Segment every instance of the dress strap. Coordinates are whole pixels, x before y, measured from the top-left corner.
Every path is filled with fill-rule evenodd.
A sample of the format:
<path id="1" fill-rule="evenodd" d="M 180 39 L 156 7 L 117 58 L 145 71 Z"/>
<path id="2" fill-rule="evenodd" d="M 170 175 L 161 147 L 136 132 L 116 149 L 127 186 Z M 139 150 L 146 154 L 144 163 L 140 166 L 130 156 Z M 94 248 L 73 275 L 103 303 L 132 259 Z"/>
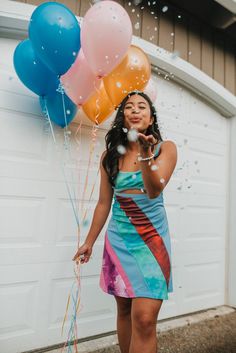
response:
<path id="1" fill-rule="evenodd" d="M 154 158 L 158 156 L 160 150 L 161 144 L 165 141 L 162 141 L 158 143 L 154 156 Z"/>

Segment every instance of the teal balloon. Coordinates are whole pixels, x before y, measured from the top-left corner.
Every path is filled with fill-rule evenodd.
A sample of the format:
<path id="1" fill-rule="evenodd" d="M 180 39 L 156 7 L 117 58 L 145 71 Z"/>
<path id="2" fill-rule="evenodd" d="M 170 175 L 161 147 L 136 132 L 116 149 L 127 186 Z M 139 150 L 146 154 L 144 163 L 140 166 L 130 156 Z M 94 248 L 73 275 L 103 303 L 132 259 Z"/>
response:
<path id="1" fill-rule="evenodd" d="M 18 44 L 14 52 L 13 61 L 15 70 L 19 78 L 25 86 L 38 95 L 43 96 L 47 94 L 55 91 L 58 85 L 58 79 L 56 75 L 46 67 L 36 55 L 31 42 L 28 38 Z"/>
<path id="2" fill-rule="evenodd" d="M 81 46 L 80 39 L 80 26 L 75 16 L 67 7 L 62 4 L 54 2 L 48 2 L 42 4 L 36 8 L 31 17 L 29 28 L 29 37 L 37 54 L 44 64 L 57 75 L 61 75 L 68 71 L 75 60 Z"/>
<path id="3" fill-rule="evenodd" d="M 67 124 L 68 126 L 75 116 L 77 112 L 77 107 L 64 92 L 63 97 L 61 93 L 60 93 L 56 91 L 54 94 L 52 94 L 42 97 L 39 98 L 41 108 L 44 114 L 48 113 L 50 120 L 52 121 L 59 126 L 63 128 L 64 128 Z M 64 100 L 64 107 L 63 104 L 63 98 Z M 65 110 L 64 108 L 65 105 Z"/>

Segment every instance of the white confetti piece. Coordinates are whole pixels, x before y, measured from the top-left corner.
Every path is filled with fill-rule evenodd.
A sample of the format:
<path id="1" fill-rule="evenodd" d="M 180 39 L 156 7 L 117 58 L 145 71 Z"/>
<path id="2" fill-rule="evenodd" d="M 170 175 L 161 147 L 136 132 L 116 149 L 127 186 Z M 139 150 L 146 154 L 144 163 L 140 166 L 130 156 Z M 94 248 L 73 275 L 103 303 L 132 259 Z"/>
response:
<path id="1" fill-rule="evenodd" d="M 117 146 L 117 150 L 120 154 L 124 155 L 126 153 L 126 149 L 123 145 L 119 145 Z"/>
<path id="2" fill-rule="evenodd" d="M 133 142 L 137 141 L 138 137 L 138 133 L 136 129 L 130 129 L 128 132 L 127 136 L 129 141 Z"/>

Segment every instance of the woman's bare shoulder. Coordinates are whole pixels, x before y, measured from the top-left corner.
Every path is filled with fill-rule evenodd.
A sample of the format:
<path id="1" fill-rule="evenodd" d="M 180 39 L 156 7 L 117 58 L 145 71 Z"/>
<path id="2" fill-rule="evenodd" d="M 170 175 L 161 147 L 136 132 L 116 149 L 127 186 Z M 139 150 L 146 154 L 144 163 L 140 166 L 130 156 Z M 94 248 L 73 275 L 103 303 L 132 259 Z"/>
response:
<path id="1" fill-rule="evenodd" d="M 175 142 L 171 140 L 163 140 L 161 144 L 161 145 L 160 149 L 164 147 L 166 149 L 178 150 L 177 149 L 177 147 Z"/>

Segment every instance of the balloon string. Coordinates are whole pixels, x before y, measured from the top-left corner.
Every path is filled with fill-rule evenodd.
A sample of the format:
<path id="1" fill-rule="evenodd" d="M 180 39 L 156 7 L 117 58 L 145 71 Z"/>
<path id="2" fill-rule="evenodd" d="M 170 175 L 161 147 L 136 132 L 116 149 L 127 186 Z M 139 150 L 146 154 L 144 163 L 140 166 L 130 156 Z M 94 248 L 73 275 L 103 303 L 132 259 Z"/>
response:
<path id="1" fill-rule="evenodd" d="M 93 155 L 96 139 L 96 134 L 97 128 L 93 126 L 92 131 L 92 139 L 90 145 L 89 155 L 89 159 L 87 167 L 85 182 L 85 186 L 84 187 L 82 199 L 81 210 L 83 213 L 84 207 L 85 196 L 87 189 L 88 183 L 88 179 L 91 163 Z"/>
<path id="2" fill-rule="evenodd" d="M 81 209 L 83 213 L 84 208 L 84 204 L 85 194 L 87 190 L 88 180 L 88 175 L 90 167 L 92 157 L 94 149 L 97 136 L 96 131 L 97 133 L 99 123 L 98 120 L 98 118 L 100 114 L 100 105 L 98 104 L 99 100 L 99 98 L 97 98 L 96 101 L 96 108 L 95 124 L 93 124 L 92 131 L 92 142 L 90 145 L 90 150 L 89 159 L 86 176 L 85 185 L 83 192 L 82 203 Z M 99 92 L 100 92 L 95 83 L 95 80 L 94 82 L 94 87 L 95 91 L 99 94 Z M 87 215 L 87 209 L 86 209 L 82 218 L 84 222 L 85 216 L 86 213 Z M 91 193 L 90 195 L 89 202 L 92 195 Z M 95 185 L 94 183 L 93 188 L 94 190 Z"/>
<path id="3" fill-rule="evenodd" d="M 81 143 L 81 138 L 82 124 L 82 120 L 81 118 L 78 127 L 75 132 L 75 141 L 77 144 L 80 149 Z M 81 179 L 80 174 L 80 170 L 79 166 L 81 161 L 80 157 L 79 159 L 78 161 L 77 168 L 75 168 L 79 171 L 78 176 L 78 185 L 80 185 Z M 78 227 L 78 246 L 79 248 L 80 234 L 80 227 Z M 77 208 L 77 212 L 79 212 L 79 203 L 78 201 Z M 79 134 L 79 138 L 77 138 L 78 132 Z M 80 201 L 80 198 L 78 194 L 78 198 Z M 78 155 L 80 156 L 80 154 Z"/>
<path id="4" fill-rule="evenodd" d="M 75 208 L 71 193 L 68 182 L 66 178 L 65 169 L 63 168 L 62 170 L 63 172 L 66 185 L 67 191 L 69 195 L 69 196 L 72 206 L 73 211 L 76 221 L 78 228 L 80 224 L 78 215 L 76 211 L 76 208 Z"/>
<path id="5" fill-rule="evenodd" d="M 44 102 L 44 103 L 43 107 L 45 108 L 45 112 L 44 113 L 48 122 L 49 122 L 50 128 L 54 143 L 56 144 L 56 140 L 54 132 L 52 125 L 51 120 L 49 116 L 49 114 L 45 98 L 46 97 L 42 97 L 42 98 Z"/>
<path id="6" fill-rule="evenodd" d="M 74 268 L 75 278 L 76 278 L 74 282 L 73 283 L 67 302 L 66 311 L 63 322 L 62 333 L 63 335 L 64 324 L 66 321 L 68 315 L 69 305 L 68 303 L 72 302 L 73 306 L 73 312 L 66 342 L 64 344 L 61 350 L 61 353 L 63 353 L 67 345 L 67 352 L 72 352 L 72 347 L 74 347 L 74 352 L 78 353 L 77 345 L 78 341 L 77 332 L 77 315 L 79 311 L 80 307 L 81 288 L 80 279 L 80 262 L 79 264 L 75 266 L 76 270 Z M 73 294 L 75 285 L 76 281 L 77 282 L 77 286 L 75 295 Z"/>
<path id="7" fill-rule="evenodd" d="M 77 340 L 78 342 L 77 335 L 77 314 L 79 306 L 80 300 L 79 296 L 80 284 L 80 280 L 79 275 L 75 270 L 75 274 L 77 283 L 77 288 L 75 296 L 74 296 L 72 291 L 73 312 L 70 329 L 69 332 L 69 336 L 67 342 L 74 342 L 74 349 L 76 353 L 78 352 L 77 347 Z M 64 89 L 62 85 L 61 87 L 62 99 L 64 116 L 65 120 L 66 130 L 64 134 L 66 147 L 68 147 L 69 153 L 71 158 L 71 151 L 69 143 L 68 145 L 69 139 L 68 128 L 67 123 L 65 106 L 64 93 Z M 80 235 L 80 231 L 79 222 L 77 222 L 78 228 L 78 234 Z M 76 211 L 73 202 L 73 210 L 76 216 Z M 66 183 L 68 191 L 69 192 L 70 192 L 68 183 Z M 73 183 L 73 174 L 71 170 L 72 180 Z M 74 198 L 76 201 L 75 190 L 74 192 Z M 69 349 L 71 352 L 71 346 L 70 344 Z M 79 243 L 80 237 L 78 239 L 78 245 Z M 65 317 L 68 314 L 66 313 Z M 67 311 L 68 313 L 68 308 Z"/>
<path id="8" fill-rule="evenodd" d="M 73 284 L 67 300 L 66 310 L 63 321 L 62 326 L 62 335 L 63 333 L 64 327 L 68 314 L 69 307 L 72 299 L 74 313 L 73 313 L 67 340 L 62 349 L 62 353 L 67 345 L 70 353 L 71 351 L 71 344 L 72 340 L 74 343 L 73 345 L 76 353 L 78 352 L 76 343 L 78 342 L 77 335 L 77 325 L 76 320 L 80 302 L 80 297 L 79 295 L 81 290 L 80 283 L 80 278 L 79 271 L 74 271 L 75 273 L 76 279 Z M 76 221 L 79 229 L 79 219 L 77 214 L 75 210 L 74 204 L 66 176 L 65 169 L 62 163 L 61 166 L 63 172 L 64 178 L 69 196 L 72 206 Z M 57 148 L 57 143 L 54 132 L 49 113 L 46 103 L 44 99 L 44 103 L 45 110 L 44 112 L 48 122 L 49 122 L 50 128 L 55 145 Z M 75 283 L 77 283 L 77 288 L 75 297 L 73 294 Z"/>
<path id="9" fill-rule="evenodd" d="M 95 187 L 97 180 L 97 178 L 99 174 L 99 169 L 101 168 L 98 168 L 96 178 L 94 183 L 93 184 L 91 192 L 89 197 L 89 201 L 91 200 Z M 82 218 L 82 221 L 83 223 L 86 218 L 88 210 L 88 209 L 87 207 Z"/>
<path id="10" fill-rule="evenodd" d="M 64 87 L 62 83 L 59 83 L 59 85 L 57 90 L 60 94 L 61 92 L 62 100 L 63 109 L 65 124 L 65 129 L 63 130 L 64 134 L 64 138 L 65 144 L 66 149 L 69 151 L 70 159 L 72 160 L 70 144 L 69 143 L 69 134 L 67 121 L 65 105 L 65 97 L 64 99 L 65 92 Z M 73 174 L 72 170 L 71 169 L 71 174 L 72 182 L 74 185 Z M 76 193 L 74 188 L 74 198 L 76 201 Z"/>
<path id="11" fill-rule="evenodd" d="M 67 188 L 67 190 L 72 207 L 76 221 L 76 222 L 79 227 L 79 221 L 78 214 L 77 214 L 75 209 L 74 204 L 70 190 L 67 179 L 66 178 L 65 167 L 64 169 L 63 164 L 61 164 L 61 168 L 64 176 L 64 180 Z M 46 102 L 45 102 L 44 106 L 45 108 L 45 114 L 50 125 L 50 127 L 54 143 L 57 148 L 57 144 L 54 132 L 51 121 L 49 114 L 49 113 Z"/>

